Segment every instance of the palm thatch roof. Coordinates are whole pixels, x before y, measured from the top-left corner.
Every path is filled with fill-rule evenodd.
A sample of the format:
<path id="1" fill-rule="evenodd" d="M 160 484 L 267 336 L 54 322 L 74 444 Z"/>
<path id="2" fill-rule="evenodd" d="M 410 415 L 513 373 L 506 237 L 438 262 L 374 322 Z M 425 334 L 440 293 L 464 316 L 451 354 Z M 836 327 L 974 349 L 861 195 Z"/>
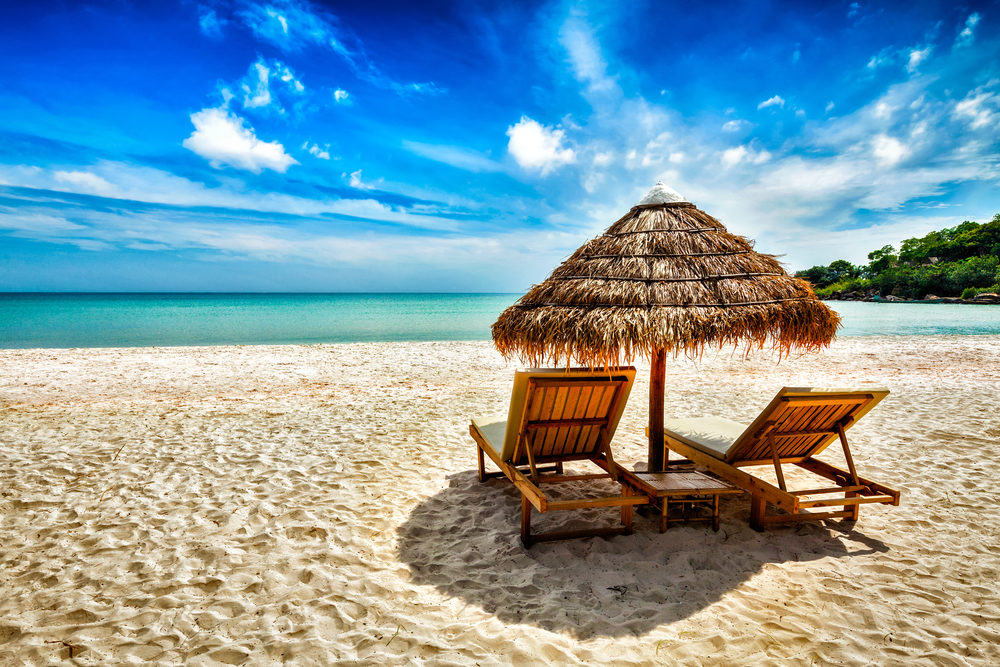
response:
<path id="1" fill-rule="evenodd" d="M 534 286 L 514 305 L 503 312 L 492 328 L 495 346 L 508 358 L 516 354 L 534 365 L 575 361 L 592 366 L 612 366 L 657 351 L 700 355 L 707 346 L 744 346 L 747 350 L 771 345 L 784 355 L 794 349 L 813 350 L 829 345 L 841 320 L 838 315 L 818 299 L 807 282 L 788 275 L 774 256 L 755 252 L 751 240 L 729 233 L 720 222 L 660 183 L 648 195 L 601 235 L 584 244 L 543 282 Z"/>

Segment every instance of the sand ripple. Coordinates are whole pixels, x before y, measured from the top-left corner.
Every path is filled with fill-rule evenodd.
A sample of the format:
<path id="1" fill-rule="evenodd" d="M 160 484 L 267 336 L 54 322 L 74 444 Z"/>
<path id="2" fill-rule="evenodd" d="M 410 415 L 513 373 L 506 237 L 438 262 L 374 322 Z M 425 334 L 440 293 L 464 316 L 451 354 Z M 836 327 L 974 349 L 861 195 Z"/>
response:
<path id="1" fill-rule="evenodd" d="M 997 395 L 1000 391 L 1000 339 L 993 337 L 843 339 L 825 354 L 782 362 L 723 356 L 670 364 L 666 412 L 678 415 L 721 414 L 748 421 L 782 384 L 885 384 L 894 392 L 852 431 L 856 462 L 866 475 L 903 489 L 901 508 L 866 507 L 856 526 L 806 525 L 759 534 L 747 529 L 748 501 L 725 499 L 720 533 L 695 525 L 657 534 L 651 521 L 640 517 L 636 536 L 541 545 L 526 553 L 517 540 L 518 495 L 507 485 L 475 481 L 473 445 L 466 432 L 468 415 L 495 412 L 507 403 L 512 372 L 486 343 L 440 343 L 149 349 L 0 351 L 0 664 L 48 664 L 71 657 L 76 663 L 317 664 L 680 663 L 996 664 L 1000 659 L 1000 535 Z M 624 463 L 644 458 L 645 376 L 642 372 L 616 441 L 616 454 Z M 578 520 L 567 513 L 539 518 L 540 530 Z"/>

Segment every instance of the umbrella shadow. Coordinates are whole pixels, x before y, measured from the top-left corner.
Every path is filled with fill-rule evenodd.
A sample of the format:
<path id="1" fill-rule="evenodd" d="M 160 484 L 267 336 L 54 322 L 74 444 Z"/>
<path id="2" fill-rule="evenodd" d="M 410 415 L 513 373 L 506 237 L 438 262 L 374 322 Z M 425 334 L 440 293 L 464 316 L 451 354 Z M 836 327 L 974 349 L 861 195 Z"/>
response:
<path id="1" fill-rule="evenodd" d="M 483 609 L 505 623 L 530 624 L 550 631 L 565 632 L 581 640 L 597 636 L 642 635 L 662 624 L 684 619 L 720 600 L 726 593 L 741 586 L 770 563 L 796 562 L 887 552 L 888 546 L 842 525 L 835 532 L 821 524 L 802 524 L 761 534 L 748 528 L 749 502 L 745 497 L 723 498 L 722 527 L 717 534 L 704 524 L 683 525 L 658 534 L 655 520 L 637 516 L 634 535 L 543 543 L 525 551 L 519 540 L 520 493 L 503 479 L 480 484 L 474 471 L 451 474 L 448 487 L 418 504 L 398 531 L 398 553 L 416 584 L 433 586 L 442 593 Z M 615 509 L 535 514 L 532 527 L 544 531 L 563 528 L 578 521 L 613 523 L 618 518 Z"/>

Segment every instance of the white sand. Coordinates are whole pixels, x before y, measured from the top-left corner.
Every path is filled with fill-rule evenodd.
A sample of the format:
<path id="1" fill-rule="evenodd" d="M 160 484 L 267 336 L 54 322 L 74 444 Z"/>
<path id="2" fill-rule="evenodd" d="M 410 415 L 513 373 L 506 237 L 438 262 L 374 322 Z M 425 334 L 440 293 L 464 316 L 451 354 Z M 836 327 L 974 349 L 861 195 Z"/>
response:
<path id="1" fill-rule="evenodd" d="M 850 431 L 861 474 L 903 490 L 901 507 L 866 506 L 855 526 L 809 524 L 757 534 L 748 528 L 748 498 L 725 499 L 720 533 L 698 523 L 657 533 L 652 520 L 638 517 L 635 536 L 544 544 L 525 552 L 518 541 L 519 495 L 501 481 L 478 484 L 467 417 L 505 409 L 512 373 L 487 343 L 446 343 L 148 349 L 0 351 L 0 664 L 52 664 L 70 655 L 80 664 L 155 661 L 159 663 L 554 664 L 997 664 L 1000 659 L 1000 337 L 844 338 L 826 353 L 775 364 L 768 358 L 707 357 L 700 366 L 681 360 L 668 366 L 667 415 L 722 414 L 749 421 L 782 384 L 886 384 L 894 393 Z M 629 464 L 645 457 L 646 374 L 642 371 L 615 443 L 618 459 Z M 574 518 L 565 512 L 535 517 L 542 531 Z"/>

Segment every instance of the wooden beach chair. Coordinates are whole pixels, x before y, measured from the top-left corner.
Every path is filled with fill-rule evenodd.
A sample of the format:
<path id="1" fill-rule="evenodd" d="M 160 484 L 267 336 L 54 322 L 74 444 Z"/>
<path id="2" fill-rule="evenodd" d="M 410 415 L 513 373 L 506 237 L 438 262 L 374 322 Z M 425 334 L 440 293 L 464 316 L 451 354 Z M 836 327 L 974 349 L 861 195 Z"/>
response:
<path id="1" fill-rule="evenodd" d="M 719 477 L 749 492 L 752 496 L 750 526 L 762 531 L 767 524 L 840 518 L 850 520 L 858 519 L 860 505 L 870 503 L 899 505 L 900 492 L 859 476 L 855 468 L 845 432 L 889 393 L 888 389 L 833 389 L 784 387 L 749 426 L 727 419 L 714 417 L 665 420 L 665 460 L 669 461 L 669 452 L 673 450 L 688 460 L 706 468 Z M 833 487 L 792 490 L 787 489 L 781 464 L 794 464 L 833 482 Z M 842 470 L 814 457 L 839 438 L 848 469 Z M 740 468 L 773 464 L 778 486 L 745 472 Z M 770 515 L 765 512 L 769 502 L 788 513 Z M 837 512 L 825 508 L 842 507 Z"/>
<path id="2" fill-rule="evenodd" d="M 471 420 L 470 435 L 476 441 L 480 482 L 505 475 L 521 492 L 521 540 L 527 548 L 536 542 L 599 535 L 630 534 L 632 529 L 632 506 L 649 502 L 645 496 L 632 496 L 623 485 L 619 496 L 566 500 L 555 500 L 546 496 L 541 486 L 548 483 L 592 480 L 609 478 L 621 484 L 610 447 L 610 442 L 623 412 L 635 375 L 634 367 L 594 371 L 586 369 L 540 369 L 518 370 L 515 375 L 508 414 Z M 540 512 L 605 507 L 620 507 L 622 526 L 532 535 L 530 525 L 532 507 Z M 590 460 L 603 470 L 601 474 L 563 475 L 564 462 Z M 489 474 L 485 468 L 484 453 L 502 472 Z"/>

